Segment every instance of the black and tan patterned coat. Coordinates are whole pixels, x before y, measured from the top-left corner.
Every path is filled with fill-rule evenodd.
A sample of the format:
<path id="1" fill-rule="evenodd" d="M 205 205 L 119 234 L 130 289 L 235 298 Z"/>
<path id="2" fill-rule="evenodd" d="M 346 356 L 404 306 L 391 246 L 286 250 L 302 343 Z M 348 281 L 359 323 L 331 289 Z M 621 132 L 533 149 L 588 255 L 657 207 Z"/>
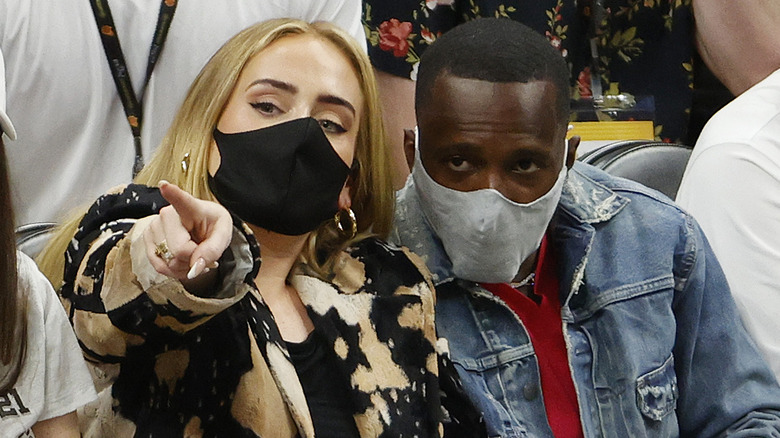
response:
<path id="1" fill-rule="evenodd" d="M 84 437 L 258 437 L 313 437 L 313 428 L 303 391 L 271 313 L 252 282 L 261 261 L 258 247 L 248 228 L 236 221 L 233 241 L 220 262 L 221 288 L 208 297 L 189 294 L 178 281 L 157 274 L 146 259 L 141 236 L 151 216 L 167 203 L 154 188 L 131 185 L 101 197 L 86 214 L 66 254 L 65 284 L 60 292 L 100 393 L 99 399 L 80 412 Z M 365 239 L 339 254 L 331 280 L 325 281 L 308 274 L 304 265 L 290 277 L 316 326 L 327 339 L 350 388 L 348 392 L 358 430 L 363 437 L 438 436 L 440 429 L 440 395 L 433 315 L 434 297 L 426 270 L 416 256 L 375 239 Z"/>

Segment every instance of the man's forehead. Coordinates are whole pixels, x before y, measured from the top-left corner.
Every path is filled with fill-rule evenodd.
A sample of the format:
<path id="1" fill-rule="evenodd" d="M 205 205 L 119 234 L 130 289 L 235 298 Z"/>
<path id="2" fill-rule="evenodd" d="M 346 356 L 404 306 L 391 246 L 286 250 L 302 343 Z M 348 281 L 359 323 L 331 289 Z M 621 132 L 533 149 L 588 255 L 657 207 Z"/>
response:
<path id="1" fill-rule="evenodd" d="M 477 117 L 487 109 L 492 113 L 501 112 L 511 114 L 518 114 L 526 112 L 532 108 L 537 111 L 541 110 L 552 115 L 556 114 L 557 91 L 556 87 L 552 82 L 544 80 L 534 80 L 526 82 L 493 82 L 477 79 L 459 77 L 447 74 L 442 74 L 434 82 L 427 101 L 419 109 L 419 114 L 433 113 L 440 117 L 458 117 L 462 116 Z"/>
<path id="2" fill-rule="evenodd" d="M 565 132 L 566 123 L 557 113 L 555 85 L 548 81 L 510 82 L 494 82 L 448 75 L 442 75 L 435 81 L 433 90 L 425 106 L 418 111 L 418 122 L 421 133 L 424 137 L 430 134 L 443 135 L 443 131 L 480 133 L 503 132 L 512 135 L 535 135 L 542 136 L 558 131 Z"/>

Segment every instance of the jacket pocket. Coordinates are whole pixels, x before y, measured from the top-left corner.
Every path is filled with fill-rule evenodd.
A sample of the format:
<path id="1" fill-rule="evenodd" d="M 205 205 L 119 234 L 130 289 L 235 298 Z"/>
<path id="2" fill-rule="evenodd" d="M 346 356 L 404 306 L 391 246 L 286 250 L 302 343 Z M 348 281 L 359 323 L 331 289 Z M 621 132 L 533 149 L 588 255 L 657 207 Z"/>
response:
<path id="1" fill-rule="evenodd" d="M 659 421 L 676 409 L 676 402 L 678 398 L 678 389 L 673 357 L 670 355 L 668 359 L 658 368 L 638 377 L 636 389 L 637 405 L 641 413 L 646 417 L 652 420 Z"/>

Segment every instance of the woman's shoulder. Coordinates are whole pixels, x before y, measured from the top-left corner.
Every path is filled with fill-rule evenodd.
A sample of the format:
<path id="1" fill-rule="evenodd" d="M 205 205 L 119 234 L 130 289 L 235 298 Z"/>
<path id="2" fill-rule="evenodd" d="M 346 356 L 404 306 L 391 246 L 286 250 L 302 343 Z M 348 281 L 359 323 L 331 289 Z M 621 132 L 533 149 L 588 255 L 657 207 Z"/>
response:
<path id="1" fill-rule="evenodd" d="M 17 277 L 18 291 L 27 302 L 28 310 L 28 314 L 36 314 L 43 315 L 45 309 L 51 300 L 58 300 L 53 288 L 46 277 L 41 273 L 36 264 L 31 258 L 21 251 L 16 251 L 17 263 Z"/>
<path id="2" fill-rule="evenodd" d="M 334 265 L 334 283 L 344 283 L 345 279 L 352 286 L 346 289 L 361 290 L 379 295 L 390 295 L 397 294 L 399 290 L 419 290 L 421 286 L 430 286 L 430 274 L 421 259 L 404 247 L 389 243 L 376 237 L 369 237 L 356 242 L 345 249 Z"/>
<path id="3" fill-rule="evenodd" d="M 17 250 L 18 291 L 26 297 L 27 346 L 25 360 L 28 365 L 24 368 L 15 387 L 18 392 L 17 402 L 26 398 L 27 407 L 37 420 L 44 420 L 68 413 L 89 402 L 96 397 L 91 377 L 84 362 L 82 354 L 64 308 L 47 278 L 41 273 L 33 260 Z"/>

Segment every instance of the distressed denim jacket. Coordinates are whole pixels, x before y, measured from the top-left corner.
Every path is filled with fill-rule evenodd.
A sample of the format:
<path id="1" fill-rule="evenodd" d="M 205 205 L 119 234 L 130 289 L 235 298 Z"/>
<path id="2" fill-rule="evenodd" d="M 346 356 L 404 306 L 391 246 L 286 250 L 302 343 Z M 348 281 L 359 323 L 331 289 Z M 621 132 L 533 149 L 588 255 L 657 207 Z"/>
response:
<path id="1" fill-rule="evenodd" d="M 741 324 L 725 278 L 697 223 L 668 199 L 643 186 L 610 175 L 578 162 L 568 175 L 559 206 L 548 231 L 548 244 L 557 257 L 563 330 L 582 423 L 585 437 L 780 436 L 780 387 Z M 546 417 L 535 352 L 523 323 L 502 301 L 474 283 L 454 278 L 447 255 L 422 214 L 412 178 L 398 194 L 395 238 L 425 259 L 437 283 L 436 325 L 440 335 L 448 340 L 451 353 L 466 391 L 484 413 L 490 437 L 552 437 Z"/>

